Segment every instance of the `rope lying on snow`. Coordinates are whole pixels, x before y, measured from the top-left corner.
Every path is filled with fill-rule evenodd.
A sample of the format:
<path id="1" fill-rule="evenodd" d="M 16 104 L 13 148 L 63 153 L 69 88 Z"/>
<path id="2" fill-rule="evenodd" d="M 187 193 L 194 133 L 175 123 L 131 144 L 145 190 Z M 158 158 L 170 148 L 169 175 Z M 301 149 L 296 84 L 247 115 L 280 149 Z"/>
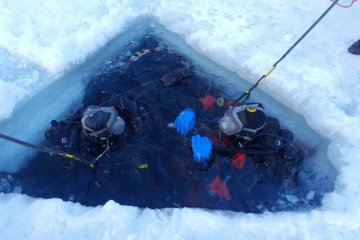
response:
<path id="1" fill-rule="evenodd" d="M 349 6 L 345 6 L 337 3 L 338 6 L 345 8 L 350 8 L 353 4 L 354 3 L 358 0 L 353 0 Z M 330 0 L 333 2 L 334 2 L 334 0 Z"/>

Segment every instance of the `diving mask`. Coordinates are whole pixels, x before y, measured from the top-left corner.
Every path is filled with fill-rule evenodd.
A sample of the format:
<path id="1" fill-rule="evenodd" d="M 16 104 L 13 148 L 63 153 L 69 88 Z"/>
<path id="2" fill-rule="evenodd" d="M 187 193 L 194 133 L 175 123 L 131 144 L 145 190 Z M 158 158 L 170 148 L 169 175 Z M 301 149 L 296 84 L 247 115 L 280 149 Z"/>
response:
<path id="1" fill-rule="evenodd" d="M 233 135 L 241 132 L 242 131 L 246 131 L 255 134 L 265 126 L 266 121 L 266 117 L 264 111 L 264 109 L 261 104 L 257 103 L 251 103 L 249 104 L 245 104 L 240 106 L 232 107 L 232 106 L 226 111 L 224 115 L 219 121 L 219 127 L 221 131 L 227 135 Z"/>

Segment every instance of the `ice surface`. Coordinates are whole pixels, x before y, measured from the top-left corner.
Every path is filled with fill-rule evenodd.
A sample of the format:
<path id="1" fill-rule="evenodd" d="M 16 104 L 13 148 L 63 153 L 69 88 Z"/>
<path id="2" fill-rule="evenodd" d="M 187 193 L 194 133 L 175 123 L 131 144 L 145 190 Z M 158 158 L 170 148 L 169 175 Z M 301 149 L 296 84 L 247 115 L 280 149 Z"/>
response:
<path id="1" fill-rule="evenodd" d="M 322 208 L 308 213 L 267 213 L 260 215 L 206 211 L 193 209 L 145 210 L 122 206 L 110 202 L 103 207 L 88 208 L 54 199 L 48 200 L 35 199 L 17 194 L 0 195 L 0 229 L 5 239 L 71 239 L 88 238 L 104 239 L 119 238 L 140 239 L 169 238 L 192 239 L 200 238 L 213 239 L 224 238 L 234 239 L 251 238 L 302 239 L 353 239 L 357 237 L 360 225 L 359 183 L 360 179 L 359 135 L 360 131 L 359 87 L 358 81 L 360 76 L 359 57 L 348 54 L 346 48 L 359 38 L 360 24 L 358 20 L 359 4 L 355 3 L 351 9 L 334 8 L 303 42 L 276 68 L 260 88 L 302 116 L 313 129 L 331 141 L 327 153 L 340 174 L 337 180 L 335 191 L 325 195 Z M 47 100 L 46 94 L 39 91 L 62 75 L 73 66 L 83 61 L 116 35 L 122 32 L 139 17 L 152 16 L 167 28 L 183 37 L 192 48 L 249 81 L 254 83 L 315 20 L 329 5 L 331 1 L 312 1 L 308 0 L 291 2 L 285 0 L 227 1 L 125 1 L 120 3 L 111 0 L 99 1 L 48 1 L 44 3 L 29 1 L 0 1 L 0 60 L 0 99 L 2 103 L 0 119 L 10 118 L 14 110 L 32 117 L 36 108 L 31 108 L 26 102 L 39 96 L 39 102 Z M 36 119 L 28 125 L 24 120 L 12 118 L 10 122 L 2 124 L 1 132 L 26 140 L 34 140 L 28 130 L 42 132 L 43 126 L 38 126 Z M 11 158 L 1 156 L 2 169 L 16 170 L 22 160 L 16 161 L 23 150 L 19 148 L 11 163 L 4 160 Z M 60 99 L 64 106 L 54 106 L 57 112 L 73 107 L 68 105 L 69 99 L 65 94 Z M 20 132 L 9 125 L 22 126 Z M 8 145 L 2 145 L 1 149 L 13 149 Z M 36 110 L 36 116 L 41 119 L 43 115 Z M 77 96 L 70 101 L 76 102 Z M 42 109 L 46 112 L 52 109 Z"/>

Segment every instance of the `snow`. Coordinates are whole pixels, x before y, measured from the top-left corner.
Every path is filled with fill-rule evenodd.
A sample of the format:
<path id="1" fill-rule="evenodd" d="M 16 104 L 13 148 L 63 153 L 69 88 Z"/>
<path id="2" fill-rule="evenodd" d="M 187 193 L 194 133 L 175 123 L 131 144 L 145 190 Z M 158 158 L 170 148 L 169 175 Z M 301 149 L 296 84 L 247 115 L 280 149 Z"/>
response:
<path id="1" fill-rule="evenodd" d="M 350 9 L 335 7 L 319 24 L 277 67 L 259 88 L 302 116 L 314 130 L 331 141 L 327 153 L 339 173 L 334 192 L 326 194 L 323 200 L 323 207 L 306 213 L 265 213 L 261 215 L 191 209 L 175 209 L 141 210 L 134 207 L 121 206 L 111 201 L 104 206 L 93 208 L 55 199 L 36 199 L 20 194 L 0 194 L 0 229 L 4 239 L 155 239 L 215 239 L 222 238 L 235 239 L 252 238 L 279 239 L 356 239 L 360 226 L 360 185 L 360 156 L 360 102 L 358 81 L 360 76 L 359 57 L 348 53 L 346 48 L 360 37 L 359 4 L 355 3 Z M 48 119 L 45 113 L 56 110 L 59 114 L 81 100 L 81 82 L 75 81 L 76 75 L 89 69 L 76 69 L 77 65 L 88 60 L 117 35 L 125 32 L 128 27 L 146 17 L 151 17 L 171 31 L 180 35 L 190 47 L 246 80 L 253 83 L 273 65 L 331 3 L 331 1 L 297 1 L 275 0 L 241 1 L 237 0 L 161 1 L 117 1 L 113 0 L 95 1 L 59 1 L 51 0 L 44 2 L 25 0 L 21 2 L 6 0 L 0 2 L 0 99 L 2 106 L 0 110 L 1 132 L 25 140 L 31 140 L 34 132 L 42 132 Z M 10 154 L 1 155 L 1 170 L 14 171 L 25 161 L 19 156 L 24 153 L 22 148 L 11 147 Z M 48 90 L 64 87 L 65 82 L 74 94 L 64 93 L 54 96 Z M 32 117 L 27 119 L 10 118 L 17 112 Z M 46 108 L 46 98 L 53 103 L 58 101 L 58 105 Z M 73 81 L 61 77 L 69 72 L 73 74 Z M 40 107 L 26 104 L 38 100 Z M 8 179 L 1 179 L 1 186 L 5 188 Z M 8 150 L 8 145 L 1 142 L 0 148 Z M 13 126 L 23 126 L 20 133 Z M 311 199 L 313 194 L 309 193 L 307 199 Z M 35 119 L 42 119 L 41 124 Z M 17 155 L 12 155 L 15 148 Z"/>
<path id="2" fill-rule="evenodd" d="M 280 213 L 272 214 L 267 212 L 261 215 L 216 211 L 206 211 L 198 209 L 167 209 L 155 210 L 147 209 L 141 210 L 135 207 L 121 206 L 112 201 L 107 202 L 104 206 L 92 208 L 84 207 L 79 204 L 64 202 L 58 199 L 34 199 L 23 195 L 13 194 L 1 195 L 0 202 L 0 210 L 3 219 L 0 223 L 3 239 L 10 239 L 33 239 L 124 239 L 128 238 L 139 239 L 242 239 L 326 239 L 350 239 L 357 233 L 358 223 L 350 221 L 347 228 L 342 228 L 345 224 L 338 217 L 347 217 L 345 214 L 335 214 L 331 212 L 322 212 L 315 210 L 310 213 Z M 20 216 L 13 214 L 21 210 Z M 349 217 L 355 217 L 352 213 Z"/>

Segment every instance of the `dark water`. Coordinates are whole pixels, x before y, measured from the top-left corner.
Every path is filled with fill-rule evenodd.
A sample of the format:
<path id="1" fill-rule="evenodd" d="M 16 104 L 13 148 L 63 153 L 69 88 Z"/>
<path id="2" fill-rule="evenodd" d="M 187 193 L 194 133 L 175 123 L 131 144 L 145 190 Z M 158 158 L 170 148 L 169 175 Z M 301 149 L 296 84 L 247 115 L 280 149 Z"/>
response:
<path id="1" fill-rule="evenodd" d="M 97 169 L 93 170 L 77 161 L 71 169 L 64 170 L 66 164 L 63 158 L 52 159 L 46 154 L 38 153 L 23 170 L 7 178 L 7 174 L 1 173 L 0 177 L 6 182 L 6 187 L 0 188 L 4 193 L 14 191 L 20 186 L 23 193 L 30 196 L 46 198 L 59 198 L 91 206 L 102 205 L 111 199 L 123 205 L 154 208 L 173 207 L 196 207 L 251 212 L 294 210 L 308 210 L 321 205 L 322 196 L 333 189 L 335 176 L 327 173 L 323 166 L 317 166 L 311 157 L 305 157 L 301 165 L 295 169 L 289 169 L 286 174 L 280 175 L 262 163 L 255 164 L 252 157 L 246 156 L 244 167 L 240 169 L 233 166 L 230 157 L 215 154 L 211 164 L 204 170 L 193 164 L 190 146 L 192 135 L 199 134 L 204 135 L 212 131 L 213 120 L 221 115 L 219 111 L 198 111 L 196 127 L 187 135 L 181 135 L 168 126 L 187 105 L 193 103 L 206 96 L 232 98 L 227 93 L 229 89 L 221 85 L 221 77 L 207 74 L 187 57 L 171 49 L 155 36 L 149 36 L 139 41 L 130 43 L 112 59 L 98 66 L 95 75 L 83 78 L 85 93 L 82 111 L 89 105 L 103 104 L 117 94 L 127 92 L 127 95 L 135 96 L 138 106 L 142 108 L 144 131 L 130 135 L 122 140 L 122 148 L 115 153 L 101 157 Z M 191 77 L 188 85 L 170 89 L 158 89 L 153 85 L 138 87 L 143 84 L 159 79 L 167 73 L 184 72 Z M 116 104 L 119 98 L 114 98 L 110 101 Z M 311 186 L 316 186 L 315 192 L 310 192 Z"/>

